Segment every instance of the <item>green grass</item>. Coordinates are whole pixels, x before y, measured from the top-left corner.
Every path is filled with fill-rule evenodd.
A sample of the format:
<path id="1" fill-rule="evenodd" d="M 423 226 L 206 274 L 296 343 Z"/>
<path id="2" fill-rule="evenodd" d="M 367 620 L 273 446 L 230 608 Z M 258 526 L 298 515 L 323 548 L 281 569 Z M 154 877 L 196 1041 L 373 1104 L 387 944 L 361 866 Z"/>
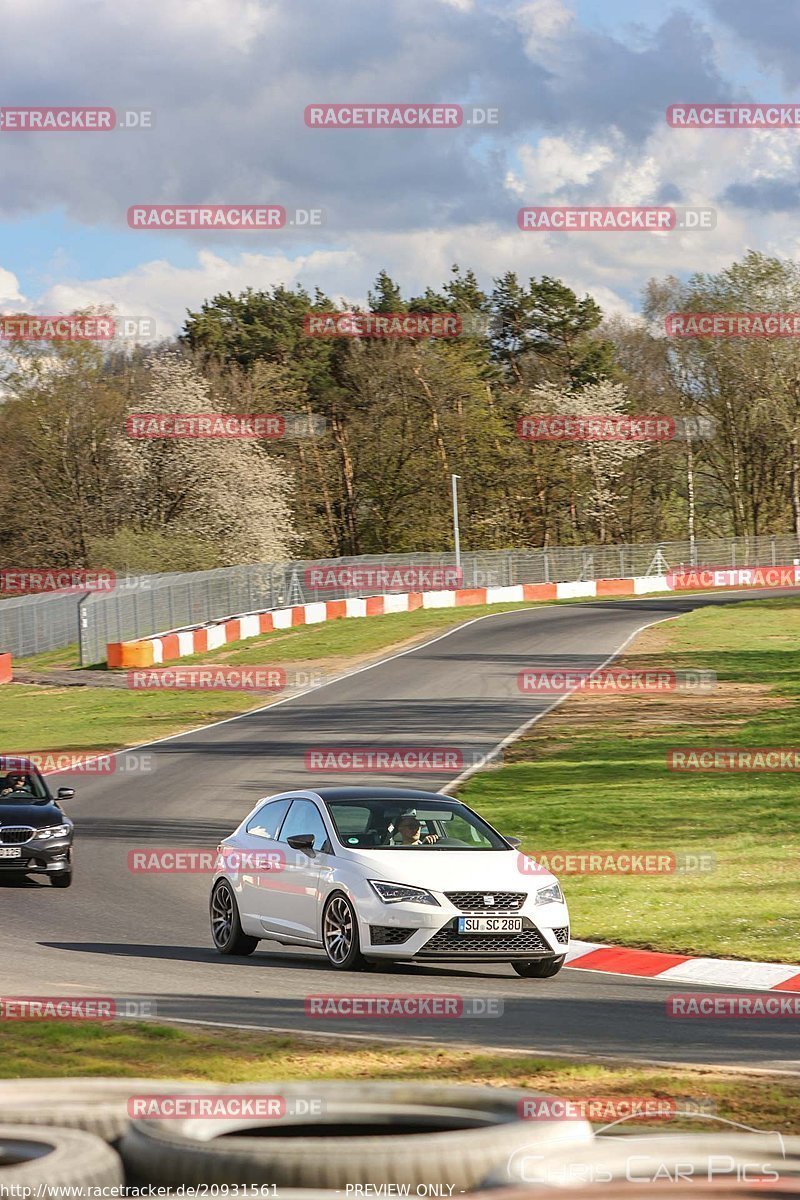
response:
<path id="1" fill-rule="evenodd" d="M 19 751 L 107 751 L 160 738 L 241 713 L 280 698 L 280 694 L 213 691 L 180 692 L 130 691 L 125 689 L 14 684 L 0 689 L 0 728 L 4 747 Z M 532 603 L 461 609 L 421 610 L 411 613 L 346 620 L 296 628 L 230 644 L 211 653 L 182 659 L 180 664 L 223 663 L 234 666 L 309 663 L 333 673 L 436 635 L 485 613 L 535 607 Z M 43 669 L 69 663 L 68 649 L 20 661 L 21 666 Z"/>
<path id="2" fill-rule="evenodd" d="M 715 854 L 715 872 L 657 876 L 567 876 L 562 880 L 571 907 L 574 937 L 686 953 L 800 963 L 800 891 L 796 880 L 800 849 L 800 789 L 797 776 L 787 773 L 677 773 L 666 770 L 666 753 L 671 747 L 800 747 L 800 601 L 775 599 L 722 608 L 700 610 L 643 633 L 626 662 L 676 668 L 704 668 L 718 672 L 719 688 L 707 696 L 573 697 L 507 751 L 505 767 L 471 779 L 460 794 L 505 832 L 522 836 L 525 852 L 628 849 Z"/>
<path id="3" fill-rule="evenodd" d="M 2 753 L 41 751 L 66 752 L 108 751 L 160 738 L 231 716 L 269 700 L 266 695 L 257 701 L 248 693 L 202 692 L 135 692 L 122 689 L 79 687 L 55 687 L 19 684 L 0 688 L 0 729 L 2 733 Z"/>
<path id="4" fill-rule="evenodd" d="M 19 1021 L 0 1029 L 0 1060 L 4 1077 L 41 1077 L 43 1062 L 49 1075 L 56 1077 L 94 1076 L 143 1077 L 236 1083 L 319 1079 L 428 1081 L 501 1086 L 540 1091 L 574 1100 L 605 1097 L 674 1099 L 709 1106 L 721 1117 L 766 1129 L 793 1132 L 800 1122 L 800 1081 L 796 1077 L 728 1072 L 723 1068 L 659 1068 L 621 1064 L 600 1065 L 517 1054 L 512 1056 L 461 1048 L 360 1043 L 357 1047 L 340 1042 L 222 1029 L 194 1029 L 138 1023 L 105 1025 Z M 676 1120 L 658 1125 L 663 1132 L 687 1123 Z"/>

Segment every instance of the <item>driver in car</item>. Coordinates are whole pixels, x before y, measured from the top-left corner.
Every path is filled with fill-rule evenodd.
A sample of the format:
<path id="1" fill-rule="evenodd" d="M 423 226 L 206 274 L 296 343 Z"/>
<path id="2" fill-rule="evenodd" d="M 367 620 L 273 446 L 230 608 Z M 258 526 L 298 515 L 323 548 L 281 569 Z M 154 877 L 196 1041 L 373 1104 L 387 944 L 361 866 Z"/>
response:
<path id="1" fill-rule="evenodd" d="M 29 788 L 27 776 L 19 774 L 8 775 L 5 781 L 6 786 L 0 791 L 0 796 L 6 796 L 18 792 L 27 792 Z"/>
<path id="2" fill-rule="evenodd" d="M 394 840 L 395 844 L 402 845 L 411 845 L 432 844 L 439 840 L 438 835 L 428 834 L 424 837 L 421 836 L 421 823 L 416 817 L 410 814 L 406 814 L 399 819 Z"/>

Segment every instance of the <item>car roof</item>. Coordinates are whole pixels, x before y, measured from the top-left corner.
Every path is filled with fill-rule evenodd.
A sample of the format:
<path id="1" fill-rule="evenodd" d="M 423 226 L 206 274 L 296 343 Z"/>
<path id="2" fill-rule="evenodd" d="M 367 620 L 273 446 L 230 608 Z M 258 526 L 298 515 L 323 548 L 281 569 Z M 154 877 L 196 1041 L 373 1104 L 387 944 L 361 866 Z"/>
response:
<path id="1" fill-rule="evenodd" d="M 310 789 L 325 802 L 363 799 L 393 801 L 403 801 L 413 799 L 425 799 L 431 801 L 451 800 L 455 798 L 436 792 L 414 789 L 383 787 L 333 787 Z"/>

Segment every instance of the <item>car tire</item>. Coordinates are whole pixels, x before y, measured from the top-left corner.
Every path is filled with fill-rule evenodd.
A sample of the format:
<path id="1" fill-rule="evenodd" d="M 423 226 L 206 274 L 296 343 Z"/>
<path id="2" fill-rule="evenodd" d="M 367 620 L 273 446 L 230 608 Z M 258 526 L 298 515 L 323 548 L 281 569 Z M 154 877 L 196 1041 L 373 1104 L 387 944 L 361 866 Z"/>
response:
<path id="1" fill-rule="evenodd" d="M 558 974 L 564 964 L 565 956 L 524 962 L 515 962 L 511 964 L 516 973 L 522 977 L 529 978 L 549 978 Z"/>
<path id="2" fill-rule="evenodd" d="M 113 1078 L 102 1077 L 76 1078 L 28 1078 L 0 1080 L 0 1125 L 55 1126 L 80 1130 L 97 1136 L 110 1143 L 116 1142 L 125 1132 L 130 1124 L 129 1105 L 130 1098 L 218 1091 L 220 1085 L 190 1083 L 165 1079 Z"/>
<path id="3" fill-rule="evenodd" d="M 72 867 L 67 871 L 51 875 L 51 885 L 56 888 L 67 888 L 71 887 L 73 880 L 73 876 Z"/>
<path id="4" fill-rule="evenodd" d="M 323 946 L 330 965 L 335 969 L 343 971 L 356 971 L 368 969 L 371 965 L 361 952 L 357 917 L 352 904 L 343 892 L 335 892 L 328 899 L 323 910 L 322 923 Z"/>
<path id="5" fill-rule="evenodd" d="M 246 1088 L 250 1097 L 259 1091 L 283 1098 L 291 1114 L 293 1101 L 313 1096 L 321 1103 L 319 1116 L 264 1119 L 216 1119 L 133 1121 L 119 1148 L 131 1176 L 144 1183 L 170 1187 L 223 1184 L 232 1185 L 274 1183 L 282 1195 L 284 1188 L 315 1189 L 318 1196 L 357 1185 L 407 1185 L 415 1195 L 418 1185 L 447 1184 L 454 1196 L 470 1190 L 491 1172 L 504 1168 L 511 1155 L 524 1149 L 540 1155 L 584 1147 L 594 1138 L 589 1122 L 579 1119 L 519 1120 L 520 1105 L 532 1095 L 513 1089 L 406 1082 L 274 1082 Z"/>
<path id="6" fill-rule="evenodd" d="M 210 914 L 212 937 L 215 947 L 220 954 L 231 956 L 247 956 L 253 953 L 259 944 L 259 940 L 244 933 L 242 929 L 238 907 L 233 890 L 228 881 L 223 879 L 217 882 L 212 891 L 210 902 Z"/>
<path id="7" fill-rule="evenodd" d="M 88 1133 L 74 1129 L 18 1125 L 0 1125 L 0 1192 L 11 1195 L 20 1194 L 23 1186 L 42 1189 L 42 1195 L 47 1195 L 47 1185 L 55 1185 L 78 1191 L 89 1188 L 105 1189 L 118 1188 L 124 1183 L 123 1165 L 117 1153 L 100 1138 Z"/>

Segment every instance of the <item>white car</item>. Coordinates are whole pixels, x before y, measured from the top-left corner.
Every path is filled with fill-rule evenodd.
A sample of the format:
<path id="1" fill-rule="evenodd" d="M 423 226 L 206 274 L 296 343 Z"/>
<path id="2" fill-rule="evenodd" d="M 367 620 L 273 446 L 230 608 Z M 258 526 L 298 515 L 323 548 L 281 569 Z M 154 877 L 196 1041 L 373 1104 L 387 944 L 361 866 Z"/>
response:
<path id="1" fill-rule="evenodd" d="M 510 963 L 520 976 L 543 978 L 555 975 L 563 964 L 569 937 L 568 909 L 557 880 L 519 853 L 517 839 L 504 838 L 461 801 L 436 793 L 395 788 L 340 787 L 282 793 L 262 800 L 229 838 L 221 842 L 210 902 L 212 936 L 217 950 L 224 955 L 252 954 L 260 940 L 324 949 L 332 967 L 343 970 L 359 969 L 379 960 Z"/>

